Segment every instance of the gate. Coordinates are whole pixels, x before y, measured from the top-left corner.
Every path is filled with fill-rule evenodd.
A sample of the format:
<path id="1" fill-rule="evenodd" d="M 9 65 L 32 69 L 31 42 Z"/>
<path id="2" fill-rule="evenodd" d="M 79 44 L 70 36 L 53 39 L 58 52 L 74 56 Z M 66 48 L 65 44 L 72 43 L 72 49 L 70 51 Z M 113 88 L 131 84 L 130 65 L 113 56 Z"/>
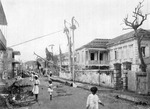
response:
<path id="1" fill-rule="evenodd" d="M 146 75 L 137 75 L 137 92 L 140 94 L 147 94 L 148 93 L 147 82 Z"/>

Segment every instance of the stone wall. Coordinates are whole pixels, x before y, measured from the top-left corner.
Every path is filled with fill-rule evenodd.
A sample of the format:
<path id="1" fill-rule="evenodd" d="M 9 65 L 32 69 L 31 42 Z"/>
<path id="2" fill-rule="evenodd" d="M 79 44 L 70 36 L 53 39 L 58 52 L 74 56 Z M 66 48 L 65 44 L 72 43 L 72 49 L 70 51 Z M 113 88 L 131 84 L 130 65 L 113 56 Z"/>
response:
<path id="1" fill-rule="evenodd" d="M 108 87 L 112 87 L 114 86 L 114 82 L 113 79 L 114 81 L 113 71 L 107 71 L 91 70 L 77 70 L 79 71 L 75 71 L 75 81 L 86 83 L 94 84 L 96 85 L 100 85 Z M 70 79 L 68 80 L 72 79 L 72 77 L 70 73 L 61 72 L 59 75 L 59 77 L 66 79 Z"/>
<path id="2" fill-rule="evenodd" d="M 71 73 L 67 73 L 62 70 L 63 71 L 59 72 L 59 77 L 62 78 L 71 80 L 72 76 Z"/>
<path id="3" fill-rule="evenodd" d="M 136 91 L 137 87 L 136 89 L 136 72 L 130 71 L 129 70 L 127 76 L 128 74 L 128 90 L 132 91 Z"/>
<path id="4" fill-rule="evenodd" d="M 75 76 L 75 80 L 78 81 L 86 83 L 95 84 L 99 85 L 99 75 L 98 70 L 78 70 L 80 71 L 76 71 Z"/>

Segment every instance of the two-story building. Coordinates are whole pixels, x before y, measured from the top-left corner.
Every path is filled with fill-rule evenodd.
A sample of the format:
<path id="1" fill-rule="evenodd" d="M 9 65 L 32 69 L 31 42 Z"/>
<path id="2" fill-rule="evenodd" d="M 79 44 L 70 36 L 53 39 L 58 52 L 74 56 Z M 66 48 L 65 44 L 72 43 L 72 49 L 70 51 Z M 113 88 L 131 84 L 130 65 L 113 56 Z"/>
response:
<path id="1" fill-rule="evenodd" d="M 95 69 L 103 68 L 102 66 L 109 66 L 109 69 L 113 69 L 114 67 L 114 63 L 118 63 L 131 62 L 132 64 L 132 71 L 139 71 L 139 67 L 140 61 L 138 54 L 138 47 L 136 38 L 134 36 L 134 31 L 127 33 L 119 36 L 112 39 L 95 39 L 87 44 L 77 49 L 76 50 L 76 65 L 80 66 L 81 68 L 82 69 L 89 68 L 87 69 L 94 68 L 92 69 L 97 68 Z M 141 43 L 141 47 L 144 60 L 148 59 L 150 56 L 150 33 L 149 35 L 147 30 L 147 35 L 143 39 Z M 143 29 L 139 29 L 138 33 L 139 32 L 140 33 Z M 108 67 L 104 67 L 106 68 Z M 147 61 L 146 62 L 147 64 Z"/>
<path id="2" fill-rule="evenodd" d="M 134 71 L 139 71 L 139 67 L 140 61 L 138 53 L 138 47 L 136 38 L 134 36 L 134 31 L 127 33 L 119 36 L 115 38 L 110 40 L 108 44 L 107 42 L 107 48 L 109 51 L 109 56 L 110 56 L 109 60 L 109 64 L 110 68 L 114 69 L 113 68 L 113 64 L 116 63 L 121 63 L 121 64 L 125 62 L 130 62 L 132 63 L 131 70 Z M 150 32 L 148 31 L 147 30 L 147 35 L 142 39 L 141 43 L 141 47 L 144 60 L 145 60 L 150 57 Z M 143 30 L 144 29 L 139 29 L 138 33 L 142 32 Z"/>
<path id="3" fill-rule="evenodd" d="M 106 73 L 110 71 L 114 71 L 113 72 L 109 77 L 107 75 L 105 78 L 100 76 L 96 76 L 100 78 L 98 79 L 97 79 L 96 83 L 101 82 L 101 80 L 107 80 L 109 81 L 107 85 L 112 86 L 116 86 L 115 84 L 122 86 L 120 87 L 124 87 L 128 86 L 128 89 L 134 91 L 146 93 L 149 91 L 150 93 L 150 79 L 145 75 L 136 73 L 140 71 L 140 62 L 138 50 L 138 45 L 137 40 L 134 34 L 134 31 L 127 33 L 119 36 L 112 39 L 96 39 L 85 45 L 77 49 L 76 50 L 76 65 L 80 67 L 81 70 L 86 69 L 88 70 L 93 69 L 97 69 L 103 72 L 105 68 Z M 138 34 L 144 35 L 144 36 L 141 42 L 141 47 L 142 53 L 144 60 L 147 65 L 149 70 L 150 70 L 150 61 L 149 63 L 150 57 L 150 31 L 141 29 L 138 29 Z M 127 70 L 127 64 L 125 68 L 125 63 L 131 63 Z M 115 68 L 116 63 L 119 64 L 120 68 Z M 85 81 L 89 76 L 87 72 L 87 78 L 84 74 Z M 93 80 L 88 79 L 91 81 Z M 94 74 L 97 75 L 97 73 Z M 150 75 L 150 73 L 147 74 Z M 82 80 L 82 78 L 79 79 Z M 117 71 L 114 70 L 119 70 Z M 117 74 L 114 73 L 119 73 Z"/>
<path id="4" fill-rule="evenodd" d="M 109 39 L 94 39 L 94 40 L 85 45 L 84 45 L 81 47 L 77 49 L 76 50 L 76 64 L 79 68 L 80 69 L 103 69 L 107 68 L 108 70 L 109 64 L 109 56 L 107 46 L 106 44 L 109 42 Z"/>

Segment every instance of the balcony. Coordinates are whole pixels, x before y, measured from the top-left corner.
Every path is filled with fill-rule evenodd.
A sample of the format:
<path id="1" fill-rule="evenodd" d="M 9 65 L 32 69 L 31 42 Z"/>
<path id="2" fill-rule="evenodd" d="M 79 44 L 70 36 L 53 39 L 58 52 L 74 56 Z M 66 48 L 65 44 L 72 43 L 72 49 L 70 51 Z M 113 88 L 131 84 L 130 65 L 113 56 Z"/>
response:
<path id="1" fill-rule="evenodd" d="M 6 40 L 1 30 L 0 31 L 0 50 L 6 50 Z"/>
<path id="2" fill-rule="evenodd" d="M 102 65 L 109 64 L 109 62 L 108 61 L 104 61 L 92 60 L 88 60 L 90 61 L 86 61 L 86 65 Z"/>

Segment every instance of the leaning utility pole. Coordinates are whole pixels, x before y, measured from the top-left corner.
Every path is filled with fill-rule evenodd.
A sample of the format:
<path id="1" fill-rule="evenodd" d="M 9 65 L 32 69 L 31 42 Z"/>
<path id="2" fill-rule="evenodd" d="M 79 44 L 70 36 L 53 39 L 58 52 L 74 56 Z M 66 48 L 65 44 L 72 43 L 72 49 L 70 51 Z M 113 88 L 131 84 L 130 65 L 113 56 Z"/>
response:
<path id="1" fill-rule="evenodd" d="M 75 82 L 75 73 L 74 75 L 75 71 L 75 59 L 74 61 L 75 57 L 75 48 L 74 35 L 74 31 L 76 28 L 75 24 L 74 23 L 74 22 L 78 24 L 78 22 L 73 18 L 75 17 L 72 17 L 71 24 L 70 30 L 71 29 L 72 30 L 72 34 L 73 46 L 73 57 L 72 55 L 73 61 L 73 82 Z"/>
<path id="2" fill-rule="evenodd" d="M 68 43 L 68 53 L 69 57 L 68 55 L 69 63 L 69 71 L 72 75 L 72 57 L 71 59 L 72 52 L 71 39 L 71 37 L 69 35 L 69 30 L 66 25 L 66 20 L 64 20 L 64 24 L 65 28 L 64 29 L 64 34 L 65 32 L 67 37 Z"/>

